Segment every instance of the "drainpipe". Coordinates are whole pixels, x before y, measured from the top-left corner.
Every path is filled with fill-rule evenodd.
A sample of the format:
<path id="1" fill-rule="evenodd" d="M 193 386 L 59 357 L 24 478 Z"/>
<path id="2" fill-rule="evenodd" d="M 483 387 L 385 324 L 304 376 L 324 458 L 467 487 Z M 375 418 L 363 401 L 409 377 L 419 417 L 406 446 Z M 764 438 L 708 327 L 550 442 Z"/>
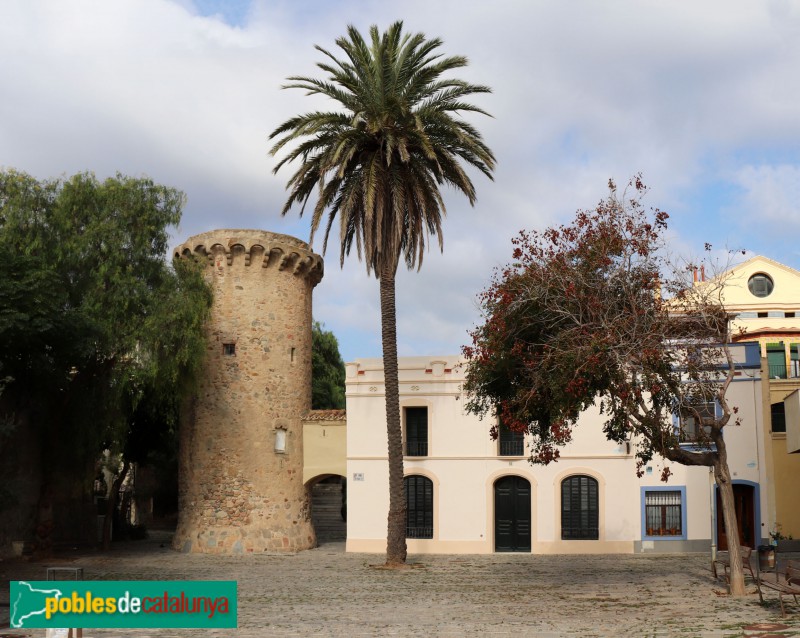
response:
<path id="1" fill-rule="evenodd" d="M 716 529 L 715 498 L 714 499 L 715 494 L 714 489 L 715 482 L 713 472 L 713 468 L 709 466 L 710 505 L 711 545 L 711 556 L 712 562 L 716 560 L 717 556 L 717 549 L 715 533 Z"/>

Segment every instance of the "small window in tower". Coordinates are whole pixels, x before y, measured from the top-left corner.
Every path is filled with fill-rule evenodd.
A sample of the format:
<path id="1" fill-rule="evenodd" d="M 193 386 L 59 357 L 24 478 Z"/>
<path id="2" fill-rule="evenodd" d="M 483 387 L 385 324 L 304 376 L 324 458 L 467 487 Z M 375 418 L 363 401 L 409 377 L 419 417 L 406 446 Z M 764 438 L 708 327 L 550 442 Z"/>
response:
<path id="1" fill-rule="evenodd" d="M 292 347 L 290 353 L 290 361 L 293 365 L 295 362 L 296 348 Z"/>
<path id="2" fill-rule="evenodd" d="M 795 312 L 785 312 L 784 315 L 785 318 L 795 318 L 796 314 Z"/>
<path id="3" fill-rule="evenodd" d="M 236 350 L 236 345 L 233 343 L 224 343 L 223 346 L 223 356 L 235 356 Z"/>

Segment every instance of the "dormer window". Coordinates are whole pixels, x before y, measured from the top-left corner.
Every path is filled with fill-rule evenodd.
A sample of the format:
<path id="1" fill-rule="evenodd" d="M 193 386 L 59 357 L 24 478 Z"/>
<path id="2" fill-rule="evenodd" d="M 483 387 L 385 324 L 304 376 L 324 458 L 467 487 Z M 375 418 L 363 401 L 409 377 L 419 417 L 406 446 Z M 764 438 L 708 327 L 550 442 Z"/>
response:
<path id="1" fill-rule="evenodd" d="M 767 297 L 773 291 L 774 285 L 773 280 L 767 275 L 763 273 L 759 273 L 750 277 L 748 281 L 748 288 L 753 295 L 760 298 Z"/>

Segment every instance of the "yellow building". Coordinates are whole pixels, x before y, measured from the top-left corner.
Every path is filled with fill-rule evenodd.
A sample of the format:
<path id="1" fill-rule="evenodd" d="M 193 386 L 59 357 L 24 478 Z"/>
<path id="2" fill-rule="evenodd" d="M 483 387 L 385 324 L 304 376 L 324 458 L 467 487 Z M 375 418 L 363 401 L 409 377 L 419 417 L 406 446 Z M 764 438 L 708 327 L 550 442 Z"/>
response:
<path id="1" fill-rule="evenodd" d="M 307 489 L 311 506 L 311 517 L 318 542 L 344 541 L 346 534 L 346 414 L 345 410 L 312 410 L 302 419 L 303 429 L 303 482 Z"/>
<path id="2" fill-rule="evenodd" d="M 800 429 L 800 423 L 787 422 L 784 400 L 800 386 L 800 272 L 765 257 L 757 256 L 723 273 L 722 301 L 727 311 L 732 314 L 731 328 L 733 341 L 754 341 L 760 344 L 762 363 L 762 377 L 770 382 L 762 384 L 764 413 L 764 440 L 768 482 L 767 532 L 779 531 L 784 535 L 800 539 L 800 492 L 795 487 L 800 474 L 800 454 L 792 454 L 798 450 L 787 449 L 787 427 Z"/>

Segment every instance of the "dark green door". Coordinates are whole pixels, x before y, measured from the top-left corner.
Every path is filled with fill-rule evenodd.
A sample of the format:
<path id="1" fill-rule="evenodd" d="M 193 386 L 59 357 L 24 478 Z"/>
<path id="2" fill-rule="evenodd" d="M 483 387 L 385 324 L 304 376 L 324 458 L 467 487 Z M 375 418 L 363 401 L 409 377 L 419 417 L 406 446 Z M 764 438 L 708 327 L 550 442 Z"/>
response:
<path id="1" fill-rule="evenodd" d="M 495 513 L 495 552 L 519 552 L 531 550 L 531 489 L 529 481 L 517 476 L 507 476 L 496 480 L 494 487 Z"/>

